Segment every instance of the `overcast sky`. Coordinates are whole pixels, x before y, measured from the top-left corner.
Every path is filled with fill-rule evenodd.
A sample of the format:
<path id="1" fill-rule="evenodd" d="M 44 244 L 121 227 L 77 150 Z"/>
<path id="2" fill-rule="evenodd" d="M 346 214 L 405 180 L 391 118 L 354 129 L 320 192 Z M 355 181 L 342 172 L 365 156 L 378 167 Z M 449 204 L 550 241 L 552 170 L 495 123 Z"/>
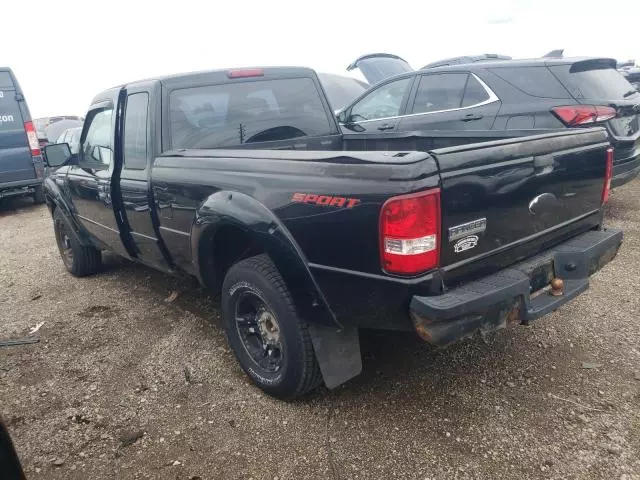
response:
<path id="1" fill-rule="evenodd" d="M 3 0 L 0 9 L 0 65 L 12 68 L 22 86 L 33 117 L 68 114 L 83 116 L 92 97 L 101 90 L 122 83 L 163 74 L 241 66 L 299 65 L 312 67 L 319 71 L 343 73 L 346 66 L 362 54 L 383 51 L 400 55 L 416 68 L 440 58 L 468 54 L 497 53 L 520 57 L 540 56 L 553 49 L 565 48 L 565 55 L 607 56 L 623 60 L 635 58 L 640 62 L 640 40 L 639 36 L 640 0 L 595 1 L 527 0 L 381 1 L 329 0 L 220 0 L 216 1 L 160 0 L 149 2 L 137 0 Z"/>

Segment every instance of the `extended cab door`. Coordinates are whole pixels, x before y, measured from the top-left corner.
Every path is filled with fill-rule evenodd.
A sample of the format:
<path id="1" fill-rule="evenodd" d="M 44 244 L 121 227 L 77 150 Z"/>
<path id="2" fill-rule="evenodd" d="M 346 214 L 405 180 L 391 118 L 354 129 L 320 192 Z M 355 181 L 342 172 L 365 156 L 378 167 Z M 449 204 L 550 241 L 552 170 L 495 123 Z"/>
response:
<path id="1" fill-rule="evenodd" d="M 411 97 L 406 115 L 402 117 L 398 130 L 403 131 L 438 130 L 491 130 L 501 103 L 498 98 L 482 80 L 474 74 L 465 72 L 446 72 L 444 73 L 427 73 L 420 76 L 417 87 Z"/>
<path id="2" fill-rule="evenodd" d="M 410 75 L 390 80 L 375 87 L 349 107 L 344 110 L 339 116 L 340 125 L 345 129 L 345 133 L 388 133 L 396 131 L 402 114 L 404 113 L 414 80 L 416 75 Z"/>
<path id="3" fill-rule="evenodd" d="M 156 119 L 160 119 L 160 112 L 155 112 L 156 104 L 150 101 L 153 96 L 153 88 L 157 90 L 156 95 L 160 95 L 158 84 L 144 86 L 128 87 L 126 91 L 121 93 L 121 101 L 124 105 L 124 120 L 121 126 L 122 148 L 117 150 L 122 152 L 122 160 L 117 162 L 123 166 L 115 183 L 119 189 L 119 199 L 135 249 L 135 256 L 138 260 L 162 270 L 170 270 L 169 256 L 158 234 L 159 223 L 154 203 L 153 193 L 150 187 L 150 171 L 154 153 L 156 149 L 153 140 L 159 138 L 160 126 Z M 158 135 L 151 135 L 155 130 Z"/>
<path id="4" fill-rule="evenodd" d="M 111 179 L 115 167 L 114 156 L 114 146 L 115 116 L 114 101 L 109 100 L 93 105 L 88 112 L 82 133 L 77 165 L 72 165 L 68 171 L 67 178 L 69 193 L 78 219 L 87 230 L 106 247 L 126 257 L 130 256 L 121 239 L 120 232 L 120 226 L 113 205 Z"/>

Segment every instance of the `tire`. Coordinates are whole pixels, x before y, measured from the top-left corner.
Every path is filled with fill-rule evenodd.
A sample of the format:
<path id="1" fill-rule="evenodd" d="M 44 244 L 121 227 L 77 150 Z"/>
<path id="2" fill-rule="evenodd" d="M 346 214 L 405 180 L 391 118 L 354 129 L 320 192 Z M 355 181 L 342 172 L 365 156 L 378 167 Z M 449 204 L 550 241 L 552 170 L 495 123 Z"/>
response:
<path id="1" fill-rule="evenodd" d="M 38 185 L 40 186 L 36 186 L 34 191 L 32 195 L 35 204 L 41 204 L 45 203 L 45 197 L 44 190 L 42 185 Z"/>
<path id="2" fill-rule="evenodd" d="M 55 236 L 58 247 L 64 264 L 67 270 L 73 275 L 77 277 L 82 277 L 92 275 L 99 271 L 101 264 L 101 252 L 94 248 L 81 245 L 78 240 L 75 234 L 69 226 L 67 221 L 59 209 L 55 209 L 53 217 Z"/>
<path id="3" fill-rule="evenodd" d="M 263 254 L 240 261 L 230 268 L 224 279 L 221 302 L 224 328 L 229 343 L 241 367 L 254 383 L 267 394 L 282 399 L 291 399 L 301 396 L 322 384 L 322 377 L 319 369 L 306 323 L 298 316 L 286 284 L 269 257 Z M 250 333 L 252 328 L 256 330 L 255 334 Z"/>

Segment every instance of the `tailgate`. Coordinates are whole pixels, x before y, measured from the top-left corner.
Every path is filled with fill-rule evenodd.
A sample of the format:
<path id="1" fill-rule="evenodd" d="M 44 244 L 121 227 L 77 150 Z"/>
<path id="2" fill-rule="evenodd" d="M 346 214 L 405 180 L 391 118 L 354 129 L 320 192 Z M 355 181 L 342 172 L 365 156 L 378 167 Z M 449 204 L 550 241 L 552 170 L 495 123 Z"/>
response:
<path id="1" fill-rule="evenodd" d="M 0 186 L 7 183 L 35 179 L 36 175 L 22 116 L 14 88 L 0 85 Z"/>
<path id="2" fill-rule="evenodd" d="M 601 198 L 605 176 L 607 140 L 606 130 L 600 128 L 576 130 L 441 149 L 433 151 L 441 169 L 442 233 L 441 265 L 448 271 L 461 267 L 468 276 L 475 269 L 482 269 L 483 273 L 500 268 L 532 255 L 578 233 L 599 225 L 601 218 Z"/>

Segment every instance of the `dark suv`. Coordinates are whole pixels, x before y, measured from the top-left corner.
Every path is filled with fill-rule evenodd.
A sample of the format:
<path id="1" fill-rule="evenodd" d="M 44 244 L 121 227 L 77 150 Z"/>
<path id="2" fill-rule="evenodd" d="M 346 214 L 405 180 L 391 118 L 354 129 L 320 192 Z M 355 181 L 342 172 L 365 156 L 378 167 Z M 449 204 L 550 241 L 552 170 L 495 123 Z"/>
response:
<path id="1" fill-rule="evenodd" d="M 358 60 L 358 66 L 364 75 L 371 71 L 387 77 L 339 112 L 338 119 L 345 132 L 369 133 L 441 130 L 479 130 L 504 131 L 507 138 L 509 130 L 547 130 L 601 125 L 606 127 L 615 150 L 613 186 L 618 186 L 636 177 L 640 169 L 640 95 L 616 69 L 616 60 L 601 58 L 544 58 L 528 60 L 496 60 L 457 64 L 415 71 L 400 57 L 393 68 L 388 68 L 393 56 L 369 55 Z M 387 71 L 394 72 L 393 76 L 383 74 Z M 397 74 L 398 69 L 404 69 L 405 73 Z"/>

